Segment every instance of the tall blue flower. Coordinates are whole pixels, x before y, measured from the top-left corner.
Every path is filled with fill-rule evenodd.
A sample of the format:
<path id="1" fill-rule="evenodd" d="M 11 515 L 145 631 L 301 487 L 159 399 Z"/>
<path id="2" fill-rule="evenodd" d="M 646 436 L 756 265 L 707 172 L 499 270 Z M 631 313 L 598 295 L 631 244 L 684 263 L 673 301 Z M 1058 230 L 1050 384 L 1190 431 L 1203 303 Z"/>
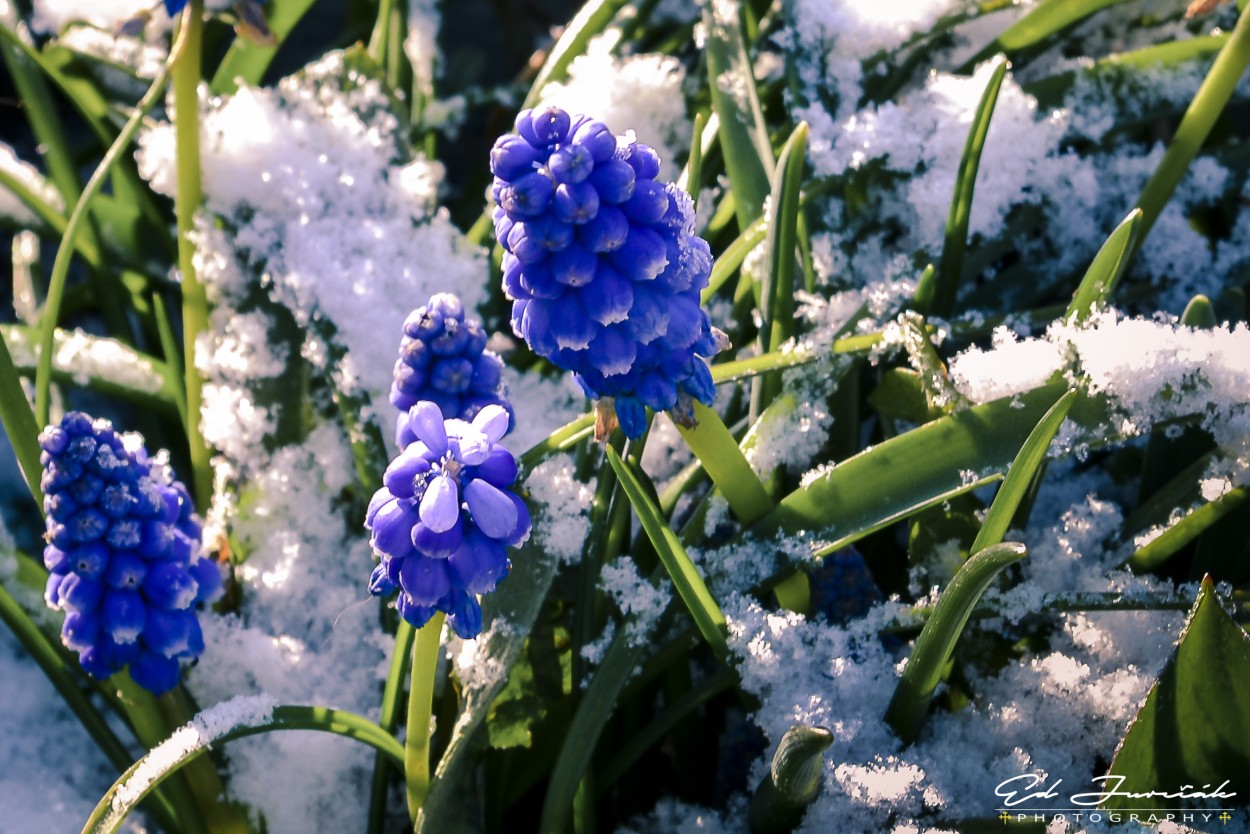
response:
<path id="1" fill-rule="evenodd" d="M 512 453 L 498 443 L 508 429 L 509 415 L 501 405 L 486 405 L 471 421 L 444 418 L 436 402 L 420 401 L 409 410 L 410 425 L 416 437 L 389 465 L 383 477 L 384 486 L 373 495 L 366 518 L 372 546 L 381 559 L 370 579 L 370 593 L 384 597 L 398 589 L 398 611 L 416 628 L 425 625 L 437 610 L 449 615 L 451 627 L 463 638 L 474 638 L 481 632 L 482 615 L 477 596 L 490 592 L 509 570 L 507 547 L 521 544 L 529 535 L 531 522 L 525 503 L 510 489 L 518 476 L 518 463 Z"/>
<path id="2" fill-rule="evenodd" d="M 503 249 L 504 290 L 513 301 L 512 328 L 539 355 L 572 372 L 587 394 L 614 408 L 624 433 L 635 438 L 645 430 L 645 408 L 670 411 L 683 424 L 692 422 L 693 399 L 711 405 L 715 391 L 707 361 L 723 346 L 723 334 L 713 330 L 700 304 L 700 292 L 707 284 L 713 260 L 707 243 L 695 234 L 695 216 L 689 196 L 673 184 L 656 182 L 660 162 L 653 149 L 628 137 L 615 137 L 602 122 L 551 107 L 519 113 L 514 132 L 499 138 L 491 152 L 495 234 Z"/>
<path id="3" fill-rule="evenodd" d="M 401 412 L 397 420 L 396 441 L 401 450 L 417 438 L 410 424 L 409 410 L 421 400 L 431 401 L 438 405 L 444 418 L 470 420 L 486 405 L 500 405 L 509 412 L 509 429 L 512 424 L 512 409 L 502 382 L 503 363 L 499 356 L 485 349 L 488 339 L 480 322 L 467 317 L 462 303 L 454 294 L 439 293 L 409 315 L 404 324 L 398 359 L 394 367 L 390 401 Z"/>
<path id="4" fill-rule="evenodd" d="M 158 695 L 177 685 L 181 660 L 197 657 L 205 648 L 195 606 L 212 600 L 223 588 L 216 564 L 201 555 L 201 528 L 185 486 L 167 477 L 165 465 L 149 457 L 136 435 L 118 436 L 108 420 L 95 420 L 80 412 L 71 412 L 40 435 L 42 479 L 47 526 L 44 562 L 50 573 L 44 598 L 52 608 L 66 611 L 61 637 L 66 646 L 76 651 L 85 670 L 94 677 L 105 678 L 128 666 L 135 682 Z"/>
<path id="5" fill-rule="evenodd" d="M 172 17 L 182 10 L 187 5 L 187 0 L 164 0 L 164 4 L 167 14 Z"/>

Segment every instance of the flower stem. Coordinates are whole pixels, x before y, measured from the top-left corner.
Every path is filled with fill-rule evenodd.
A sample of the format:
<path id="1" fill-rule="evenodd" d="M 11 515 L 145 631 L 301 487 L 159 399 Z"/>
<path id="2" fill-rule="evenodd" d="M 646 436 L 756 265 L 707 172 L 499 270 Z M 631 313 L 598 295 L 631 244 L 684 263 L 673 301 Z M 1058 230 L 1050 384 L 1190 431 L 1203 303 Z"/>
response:
<path id="1" fill-rule="evenodd" d="M 437 611 L 432 619 L 417 632 L 413 653 L 407 720 L 407 736 L 405 746 L 405 773 L 408 807 L 414 826 L 418 823 L 421 809 L 430 788 L 430 723 L 444 614 Z"/>
<path id="2" fill-rule="evenodd" d="M 194 361 L 196 340 L 208 325 L 207 300 L 204 288 L 197 278 L 194 262 L 195 247 L 191 239 L 195 214 L 202 201 L 198 88 L 201 74 L 204 0 L 190 0 L 183 14 L 182 28 L 172 70 L 177 181 L 175 204 L 178 238 L 178 263 L 181 276 L 186 399 L 186 429 L 193 472 L 193 486 L 199 505 L 203 508 L 211 498 L 212 478 L 208 449 L 200 430 L 202 383 Z"/>

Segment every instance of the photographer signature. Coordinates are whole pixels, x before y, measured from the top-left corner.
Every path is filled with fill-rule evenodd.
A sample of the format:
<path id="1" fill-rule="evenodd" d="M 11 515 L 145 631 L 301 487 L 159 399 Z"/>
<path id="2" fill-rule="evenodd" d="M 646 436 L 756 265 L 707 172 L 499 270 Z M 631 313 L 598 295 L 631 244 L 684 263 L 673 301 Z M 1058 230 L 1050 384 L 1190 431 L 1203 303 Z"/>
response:
<path id="1" fill-rule="evenodd" d="M 1119 775 L 1105 775 L 1092 779 L 1102 790 L 1072 794 L 1066 798 L 1073 806 L 1094 807 L 1112 798 L 1189 800 L 1196 799 L 1230 799 L 1236 796 L 1236 792 L 1226 791 L 1230 779 L 1213 788 L 1210 784 L 1204 784 L 1199 790 L 1193 785 L 1186 784 L 1173 791 L 1129 791 L 1123 789 L 1126 777 Z M 1002 799 L 1004 807 L 1014 807 L 1031 800 L 1052 800 L 1061 798 L 1058 788 L 1064 780 L 1058 778 L 1048 785 L 1045 777 L 1035 774 L 1022 774 L 1002 781 L 995 789 L 995 795 Z"/>

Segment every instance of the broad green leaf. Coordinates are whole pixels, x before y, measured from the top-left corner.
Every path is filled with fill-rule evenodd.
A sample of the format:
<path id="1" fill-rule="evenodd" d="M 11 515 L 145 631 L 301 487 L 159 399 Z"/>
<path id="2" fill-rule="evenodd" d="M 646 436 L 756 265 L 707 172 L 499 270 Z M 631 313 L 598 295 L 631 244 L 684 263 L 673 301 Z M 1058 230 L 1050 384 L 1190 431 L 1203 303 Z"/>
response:
<path id="1" fill-rule="evenodd" d="M 270 28 L 278 41 L 278 46 L 262 46 L 242 37 L 236 37 L 213 76 L 210 87 L 213 93 L 218 95 L 235 93 L 240 83 L 252 86 L 258 85 L 280 47 L 295 26 L 311 8 L 316 0 L 273 0 L 265 5 L 266 18 Z"/>
<path id="2" fill-rule="evenodd" d="M 1215 500 L 1204 503 L 1188 512 L 1178 521 L 1172 524 L 1135 552 L 1128 563 L 1137 572 L 1152 570 L 1230 513 L 1243 505 L 1250 493 L 1245 487 L 1237 487 L 1228 491 Z"/>
<path id="3" fill-rule="evenodd" d="M 939 419 L 874 446 L 824 472 L 782 500 L 777 508 L 754 525 L 749 532 L 764 538 L 782 530 L 790 536 L 803 532 L 820 542 L 815 557 L 820 557 L 923 509 L 1001 478 L 1036 424 L 1067 390 L 1067 382 L 1056 382 L 1020 395 L 977 406 Z"/>
<path id="4" fill-rule="evenodd" d="M 1006 59 L 1000 55 L 995 60 L 995 65 L 971 123 L 963 154 L 956 177 L 956 182 L 945 230 L 942 253 L 938 266 L 932 306 L 920 311 L 946 317 L 952 314 L 963 265 L 974 190 L 982 152 L 999 92 L 1008 67 Z"/>
<path id="5" fill-rule="evenodd" d="M 659 558 L 701 634 L 718 658 L 725 659 L 729 654 L 724 616 L 676 534 L 668 525 L 643 484 L 640 470 L 636 471 L 611 449 L 607 448 L 607 457 L 639 519 L 641 525 L 657 552 Z"/>
<path id="6" fill-rule="evenodd" d="M 1185 326 L 1200 329 L 1212 329 L 1219 325 L 1219 321 L 1214 306 L 1207 296 L 1199 294 L 1194 297 L 1188 302 L 1180 318 L 1180 323 Z"/>
<path id="7" fill-rule="evenodd" d="M 271 719 L 255 724 L 235 727 L 211 739 L 211 744 L 219 746 L 240 738 L 276 731 L 307 730 L 330 733 L 361 742 L 385 754 L 398 765 L 403 765 L 403 748 L 395 738 L 368 719 L 350 712 L 322 707 L 284 705 L 273 707 Z M 172 757 L 167 750 L 157 757 L 149 754 L 130 767 L 100 799 L 83 829 L 83 834 L 113 834 L 128 815 L 151 790 L 208 751 L 208 744 L 200 743 L 188 749 L 181 749 Z"/>
<path id="8" fill-rule="evenodd" d="M 1116 752 L 1108 775 L 1112 780 L 1105 787 L 1121 783 L 1120 791 L 1147 793 L 1151 791 L 1174 792 L 1186 785 L 1216 787 L 1228 781 L 1223 791 L 1240 799 L 1218 801 L 1219 806 L 1241 804 L 1241 799 L 1250 794 L 1250 689 L 1244 684 L 1250 675 L 1250 639 L 1224 609 L 1211 581 L 1205 580 L 1179 643 Z M 1182 808 L 1184 800 L 1145 796 L 1132 798 L 1112 797 L 1101 806 L 1108 810 Z"/>
<path id="9" fill-rule="evenodd" d="M 1078 323 L 1085 321 L 1098 307 L 1106 303 L 1124 272 L 1141 228 L 1142 214 L 1141 209 L 1133 209 L 1117 227 L 1104 243 L 1095 257 L 1076 290 L 1064 316 L 1065 320 L 1072 320 Z"/>
<path id="10" fill-rule="evenodd" d="M 697 402 L 694 411 L 696 426 L 688 428 L 678 425 L 678 430 L 729 504 L 733 512 L 743 524 L 749 525 L 773 508 L 774 504 L 737 443 L 716 412 Z"/>
<path id="11" fill-rule="evenodd" d="M 989 509 L 979 532 L 971 547 L 970 553 L 975 554 L 987 547 L 1001 541 L 1045 457 L 1046 451 L 1075 401 L 1076 391 L 1068 391 L 1045 414 L 1030 434 L 1012 463 Z"/>
<path id="12" fill-rule="evenodd" d="M 774 166 L 773 152 L 754 81 L 753 69 L 744 44 L 739 16 L 739 4 L 734 0 L 705 4 L 703 11 L 703 22 L 707 30 L 706 52 L 712 104 L 720 123 L 720 143 L 727 173 L 731 182 L 739 228 L 745 230 L 763 214 L 763 207 L 770 190 L 769 180 Z"/>
<path id="13" fill-rule="evenodd" d="M 1023 544 L 1008 542 L 993 545 L 974 553 L 962 566 L 940 596 L 937 605 L 923 628 L 884 717 L 901 739 L 910 743 L 916 740 L 928 710 L 930 700 L 958 640 L 975 606 L 992 581 L 1002 569 L 1026 556 L 1027 551 Z"/>

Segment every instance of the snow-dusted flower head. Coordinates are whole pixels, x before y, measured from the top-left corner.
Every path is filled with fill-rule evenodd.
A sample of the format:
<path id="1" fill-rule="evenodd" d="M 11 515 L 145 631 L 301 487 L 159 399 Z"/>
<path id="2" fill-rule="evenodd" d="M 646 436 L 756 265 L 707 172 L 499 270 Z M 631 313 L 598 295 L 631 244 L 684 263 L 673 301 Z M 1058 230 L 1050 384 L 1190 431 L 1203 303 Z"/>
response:
<path id="1" fill-rule="evenodd" d="M 416 437 L 385 470 L 382 488 L 373 496 L 366 519 L 373 547 L 381 560 L 372 573 L 370 592 L 383 597 L 398 589 L 398 611 L 416 628 L 425 625 L 437 610 L 448 613 L 453 630 L 463 638 L 474 638 L 482 631 L 482 612 L 476 595 L 489 593 L 510 569 L 506 550 L 528 538 L 532 522 L 524 502 L 510 488 L 518 476 L 518 463 L 512 453 L 498 443 L 508 429 L 509 415 L 501 405 L 487 405 L 471 421 L 444 418 L 437 404 L 424 400 L 411 407 L 408 421 Z"/>
<path id="2" fill-rule="evenodd" d="M 438 405 L 444 418 L 471 420 L 487 405 L 500 405 L 509 412 L 511 429 L 512 410 L 501 377 L 503 364 L 498 355 L 485 349 L 488 338 L 480 322 L 466 316 L 463 304 L 454 294 L 438 293 L 406 318 L 390 393 L 390 402 L 401 411 L 397 422 L 396 441 L 401 450 L 416 439 L 409 417 L 409 410 L 421 400 L 431 401 Z"/>
<path id="3" fill-rule="evenodd" d="M 105 678 L 128 666 L 135 682 L 157 694 L 173 688 L 179 680 L 180 659 L 197 657 L 205 647 L 195 608 L 219 595 L 223 584 L 215 562 L 201 556 L 201 527 L 186 487 L 170 478 L 163 462 L 149 458 L 138 435 L 118 436 L 108 420 L 95 420 L 80 412 L 71 412 L 40 435 L 47 528 L 44 561 L 50 573 L 44 598 L 52 608 L 66 611 L 61 637 L 66 646 L 76 651 L 85 670 L 94 677 Z"/>
<path id="4" fill-rule="evenodd" d="M 707 284 L 713 260 L 707 243 L 694 233 L 695 217 L 689 195 L 672 184 L 656 182 L 660 162 L 653 149 L 628 137 L 615 137 L 603 123 L 552 107 L 519 113 L 514 132 L 499 138 L 491 151 L 495 233 L 503 249 L 504 290 L 513 301 L 512 327 L 537 354 L 572 372 L 587 394 L 613 406 L 623 431 L 634 438 L 645 430 L 645 408 L 672 411 L 678 420 L 689 424 L 695 399 L 710 405 L 715 389 L 705 357 L 713 356 L 721 345 L 700 305 L 700 292 Z"/>

